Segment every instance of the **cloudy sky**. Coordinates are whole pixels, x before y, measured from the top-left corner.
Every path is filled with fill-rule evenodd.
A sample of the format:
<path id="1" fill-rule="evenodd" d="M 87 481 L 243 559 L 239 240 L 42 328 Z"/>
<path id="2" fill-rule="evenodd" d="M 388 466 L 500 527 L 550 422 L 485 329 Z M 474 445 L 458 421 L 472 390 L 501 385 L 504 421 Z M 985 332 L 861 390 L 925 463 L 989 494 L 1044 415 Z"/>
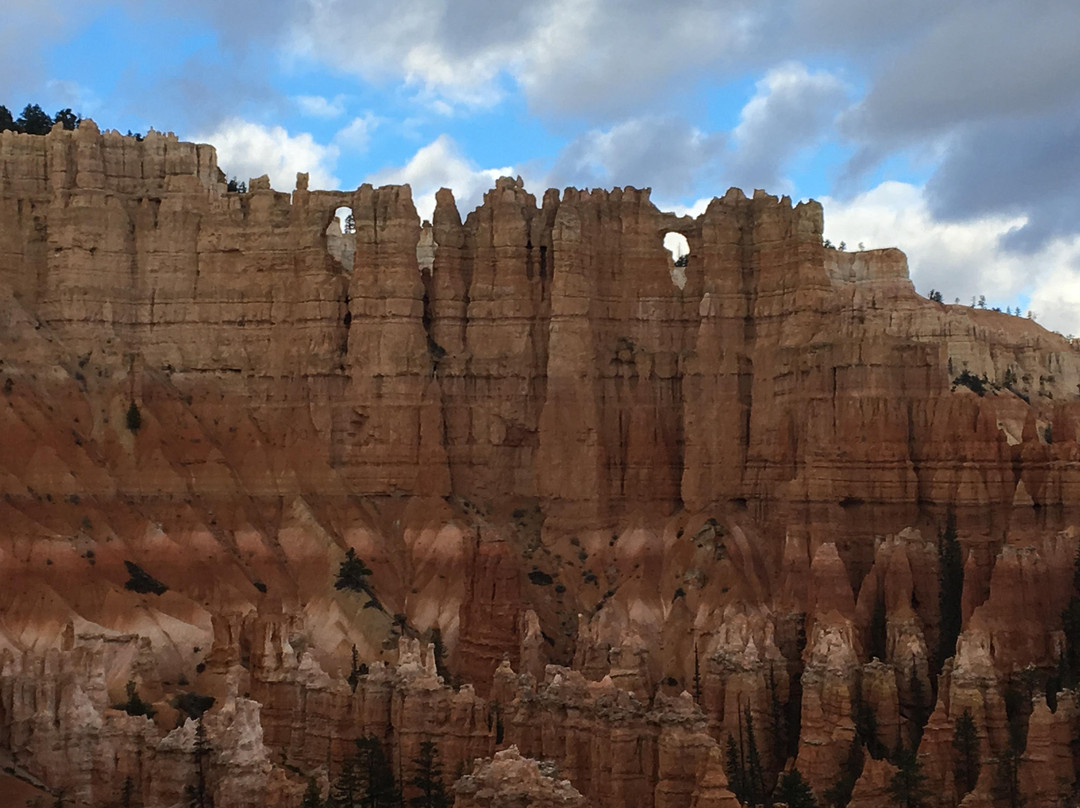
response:
<path id="1" fill-rule="evenodd" d="M 224 171 L 241 179 L 268 173 L 276 189 L 292 190 L 296 171 L 310 171 L 313 187 L 353 188 L 364 182 L 410 182 L 421 214 L 429 216 L 436 188 L 452 186 L 464 215 L 499 175 L 521 175 L 538 197 L 546 187 L 650 186 L 656 203 L 667 209 L 697 211 L 731 185 L 823 201 L 828 239 L 866 247 L 899 246 L 908 253 L 915 286 L 924 294 L 936 287 L 950 301 L 985 295 L 990 306 L 1029 308 L 1047 327 L 1080 335 L 1080 8 L 1075 0 L 725 0 L 390 0 L 190 0 L 165 4 L 154 0 L 6 0 L 0 15 L 0 102 L 17 113 L 31 101 L 51 112 L 68 105 L 106 128 L 174 131 L 182 137 L 216 144 Z"/>

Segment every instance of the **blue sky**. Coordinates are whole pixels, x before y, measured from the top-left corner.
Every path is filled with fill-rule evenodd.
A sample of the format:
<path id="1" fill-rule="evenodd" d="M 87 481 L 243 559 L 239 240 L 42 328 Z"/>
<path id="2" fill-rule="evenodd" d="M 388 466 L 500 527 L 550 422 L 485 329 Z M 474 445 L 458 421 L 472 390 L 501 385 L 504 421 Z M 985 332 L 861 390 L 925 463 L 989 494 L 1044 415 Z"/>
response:
<path id="1" fill-rule="evenodd" d="M 823 201 L 830 240 L 905 249 L 918 291 L 941 290 L 948 301 L 984 294 L 991 305 L 1031 308 L 1039 321 L 1064 333 L 1080 333 L 1080 47 L 1080 4 L 1066 0 L 896 0 L 535 0 L 527 5 L 495 0 L 233 0 L 190 0 L 183 4 L 98 0 L 8 0 L 0 14 L 0 101 L 16 113 L 29 101 L 52 111 L 69 106 L 106 128 L 144 132 L 149 127 L 217 145 L 222 169 L 241 180 L 268 172 L 275 188 L 291 191 L 296 171 L 310 171 L 313 187 L 353 188 L 364 182 L 410 182 L 421 215 L 429 215 L 436 188 L 452 187 L 464 216 L 500 174 L 521 175 L 538 198 L 546 187 L 649 186 L 661 208 L 697 212 L 731 185 Z"/>

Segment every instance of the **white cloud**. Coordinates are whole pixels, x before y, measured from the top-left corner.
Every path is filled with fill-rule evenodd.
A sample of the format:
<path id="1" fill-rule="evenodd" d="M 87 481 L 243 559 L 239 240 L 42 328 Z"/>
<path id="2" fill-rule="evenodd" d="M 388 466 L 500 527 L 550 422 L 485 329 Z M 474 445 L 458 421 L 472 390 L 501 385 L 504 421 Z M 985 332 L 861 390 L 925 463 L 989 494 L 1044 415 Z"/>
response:
<path id="1" fill-rule="evenodd" d="M 405 166 L 381 170 L 366 180 L 376 185 L 389 184 L 408 184 L 412 187 L 414 202 L 421 219 L 431 220 L 435 205 L 435 193 L 443 186 L 453 190 L 459 211 L 463 218 L 482 201 L 483 193 L 493 187 L 497 178 L 515 174 L 512 167 L 486 169 L 480 168 L 461 154 L 460 150 L 452 138 L 444 134 L 431 143 L 419 149 Z"/>
<path id="2" fill-rule="evenodd" d="M 985 294 L 990 306 L 1017 306 L 1028 297 L 1040 323 L 1063 333 L 1080 333 L 1080 237 L 1054 239 L 1034 254 L 1022 254 L 1002 246 L 1008 235 L 1027 222 L 1023 216 L 986 216 L 959 222 L 938 220 L 932 213 L 923 188 L 890 180 L 846 202 L 822 197 L 825 214 L 825 236 L 835 243 L 845 241 L 851 250 L 861 241 L 867 248 L 898 247 L 907 254 L 911 278 L 922 295 L 937 288 L 948 303 L 958 297 L 962 303 L 970 303 L 972 297 Z"/>
<path id="3" fill-rule="evenodd" d="M 304 114 L 313 117 L 332 119 L 339 117 L 345 112 L 344 96 L 338 95 L 332 100 L 320 95 L 301 95 L 294 98 L 296 102 Z"/>
<path id="4" fill-rule="evenodd" d="M 217 149 L 219 165 L 227 175 L 243 181 L 266 174 L 270 176 L 271 184 L 276 190 L 291 191 L 295 186 L 295 179 L 298 172 L 310 173 L 310 187 L 314 189 L 336 189 L 340 182 L 333 173 L 339 152 L 338 146 L 318 144 L 309 133 L 291 135 L 281 126 L 267 127 L 256 123 L 234 118 L 224 121 L 213 131 L 194 135 L 191 140 L 213 144 Z"/>
<path id="5" fill-rule="evenodd" d="M 335 135 L 334 142 L 344 149 L 355 151 L 364 151 L 368 147 L 372 131 L 381 123 L 381 119 L 369 111 L 363 116 L 356 117 Z"/>

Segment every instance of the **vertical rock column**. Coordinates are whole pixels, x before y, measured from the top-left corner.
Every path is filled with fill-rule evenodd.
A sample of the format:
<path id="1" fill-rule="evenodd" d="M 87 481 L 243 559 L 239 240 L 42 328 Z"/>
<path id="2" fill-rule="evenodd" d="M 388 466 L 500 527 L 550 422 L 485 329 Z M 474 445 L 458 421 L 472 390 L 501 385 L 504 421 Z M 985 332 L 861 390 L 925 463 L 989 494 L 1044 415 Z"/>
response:
<path id="1" fill-rule="evenodd" d="M 339 459 L 357 493 L 401 493 L 438 496 L 449 494 L 448 468 L 442 441 L 442 418 L 439 392 L 424 326 L 423 288 L 415 251 L 420 235 L 419 222 L 407 187 L 374 188 L 365 184 L 353 195 L 356 251 L 350 294 L 351 327 L 349 331 L 347 370 L 351 378 L 347 396 L 351 411 L 344 413 L 343 438 Z"/>

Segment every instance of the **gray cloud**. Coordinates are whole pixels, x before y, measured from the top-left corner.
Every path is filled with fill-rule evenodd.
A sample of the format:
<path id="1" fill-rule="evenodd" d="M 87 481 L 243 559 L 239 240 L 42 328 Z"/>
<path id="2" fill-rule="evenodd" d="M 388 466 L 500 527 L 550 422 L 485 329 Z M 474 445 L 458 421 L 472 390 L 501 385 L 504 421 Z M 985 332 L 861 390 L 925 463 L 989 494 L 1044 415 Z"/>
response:
<path id="1" fill-rule="evenodd" d="M 960 4 L 946 17 L 927 27 L 922 36 L 877 75 L 864 100 L 850 113 L 848 124 L 854 134 L 862 137 L 885 140 L 940 133 L 962 122 L 1002 120 L 1011 116 L 1042 114 L 1080 97 L 1080 48 L 1076 48 L 1076 36 L 1080 28 L 1080 4 L 1040 2 L 1020 5 L 1008 0 Z"/>
<path id="2" fill-rule="evenodd" d="M 591 130 L 576 139 L 562 152 L 547 177 L 546 184 L 555 187 L 609 187 L 616 184 L 652 188 L 657 198 L 676 199 L 686 197 L 704 177 L 709 185 L 718 179 L 726 137 L 718 133 L 703 133 L 681 119 L 651 117 L 626 121 L 608 130 Z"/>
<path id="3" fill-rule="evenodd" d="M 1080 217 L 1080 110 L 1068 110 L 1061 113 L 968 127 L 957 136 L 927 186 L 930 205 L 936 217 L 955 220 L 978 217 L 1000 212 L 1028 215 L 1028 223 L 1005 238 L 1005 246 L 1024 251 L 1037 250 L 1050 238 L 1077 232 Z"/>
<path id="4" fill-rule="evenodd" d="M 735 148 L 725 174 L 731 184 L 747 189 L 759 188 L 788 191 L 782 172 L 798 153 L 818 142 L 827 131 L 846 100 L 847 90 L 843 82 L 827 72 L 809 73 L 802 64 L 787 64 L 769 71 L 757 85 L 757 92 L 743 109 L 740 122 L 733 132 Z"/>

